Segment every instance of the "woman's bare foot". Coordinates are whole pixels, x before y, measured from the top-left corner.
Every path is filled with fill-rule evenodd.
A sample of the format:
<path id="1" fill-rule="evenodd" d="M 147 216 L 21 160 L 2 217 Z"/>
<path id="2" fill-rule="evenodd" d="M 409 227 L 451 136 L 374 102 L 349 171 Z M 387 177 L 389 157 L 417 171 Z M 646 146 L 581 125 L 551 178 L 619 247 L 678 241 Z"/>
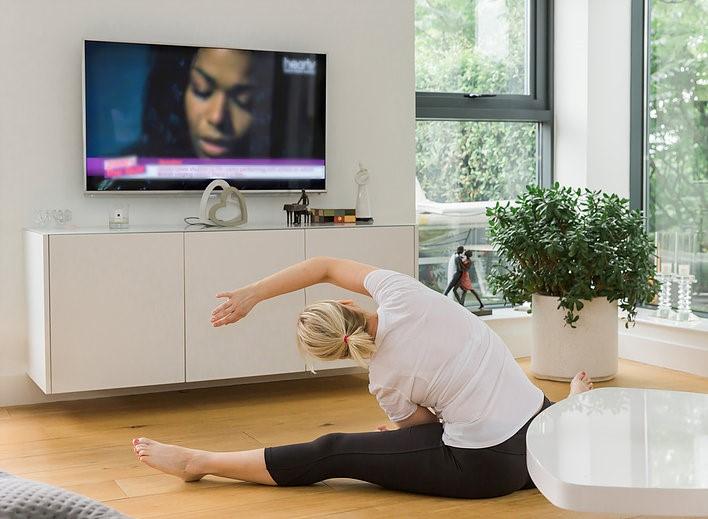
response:
<path id="1" fill-rule="evenodd" d="M 570 383 L 570 389 L 569 396 L 577 394 L 583 393 L 592 389 L 593 385 L 590 378 L 585 371 L 581 371 L 574 376 Z"/>
<path id="2" fill-rule="evenodd" d="M 200 471 L 199 468 L 204 457 L 207 453 L 203 451 L 185 448 L 173 445 L 163 444 L 147 438 L 135 438 L 132 442 L 135 452 L 139 460 L 151 467 L 166 473 L 179 477 L 188 482 L 199 480 L 207 474 Z"/>

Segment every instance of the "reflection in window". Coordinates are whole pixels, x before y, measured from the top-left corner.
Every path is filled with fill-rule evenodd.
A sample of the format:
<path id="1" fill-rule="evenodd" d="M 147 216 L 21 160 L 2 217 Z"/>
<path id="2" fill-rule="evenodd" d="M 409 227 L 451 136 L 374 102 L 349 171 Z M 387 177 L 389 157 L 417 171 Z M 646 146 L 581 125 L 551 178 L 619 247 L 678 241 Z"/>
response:
<path id="1" fill-rule="evenodd" d="M 708 311 L 708 212 L 708 68 L 708 4 L 703 0 L 655 0 L 650 3 L 649 68 L 647 110 L 647 193 L 648 197 L 647 210 L 649 231 L 664 236 L 680 236 L 687 245 L 660 251 L 664 263 L 689 265 L 698 282 L 693 285 L 693 310 Z"/>
<path id="2" fill-rule="evenodd" d="M 511 200 L 524 191 L 526 185 L 536 183 L 537 150 L 536 146 L 538 125 L 534 123 L 497 122 L 420 121 L 417 124 L 417 188 L 416 201 L 419 229 L 419 275 L 421 282 L 436 290 L 443 292 L 448 284 L 450 257 L 460 244 L 473 252 L 470 274 L 473 285 L 485 304 L 497 304 L 502 302 L 500 295 L 492 296 L 485 277 L 497 259 L 486 237 L 486 208 L 498 200 Z M 475 298 L 470 296 L 466 300 L 466 306 L 477 305 Z"/>
<path id="3" fill-rule="evenodd" d="M 416 91 L 511 94 L 528 94 L 528 80 L 529 0 L 415 0 L 416 55 Z"/>

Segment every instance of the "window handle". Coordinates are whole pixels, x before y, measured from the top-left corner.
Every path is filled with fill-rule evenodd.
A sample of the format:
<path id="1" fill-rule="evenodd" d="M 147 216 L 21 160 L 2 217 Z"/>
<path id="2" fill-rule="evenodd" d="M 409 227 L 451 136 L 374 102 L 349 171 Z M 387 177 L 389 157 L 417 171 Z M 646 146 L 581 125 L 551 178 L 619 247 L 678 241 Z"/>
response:
<path id="1" fill-rule="evenodd" d="M 467 93 L 463 95 L 465 96 L 463 97 L 470 98 L 487 98 L 496 97 L 496 94 L 483 94 L 471 93 Z"/>

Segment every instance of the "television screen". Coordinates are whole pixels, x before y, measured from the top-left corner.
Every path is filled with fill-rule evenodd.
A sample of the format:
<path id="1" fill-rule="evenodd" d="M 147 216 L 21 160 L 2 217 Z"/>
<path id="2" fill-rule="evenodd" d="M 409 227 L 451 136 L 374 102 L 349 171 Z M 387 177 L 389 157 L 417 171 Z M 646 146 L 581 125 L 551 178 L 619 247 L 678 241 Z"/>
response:
<path id="1" fill-rule="evenodd" d="M 325 94 L 326 58 L 324 54 L 313 54 L 203 47 L 85 41 L 84 56 L 85 171 L 87 192 L 118 191 L 181 191 L 202 190 L 214 179 L 219 178 L 242 190 L 323 190 L 325 186 Z"/>

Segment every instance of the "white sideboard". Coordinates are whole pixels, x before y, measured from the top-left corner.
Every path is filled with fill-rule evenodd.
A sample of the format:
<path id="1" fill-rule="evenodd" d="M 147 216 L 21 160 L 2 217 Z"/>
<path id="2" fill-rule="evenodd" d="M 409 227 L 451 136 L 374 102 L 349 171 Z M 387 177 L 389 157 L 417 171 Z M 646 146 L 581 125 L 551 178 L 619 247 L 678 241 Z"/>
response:
<path id="1" fill-rule="evenodd" d="M 181 235 L 174 233 L 153 234 L 97 235 L 69 235 L 51 236 L 49 240 L 49 298 L 51 391 L 57 393 L 105 388 L 181 382 L 184 372 L 183 350 L 184 334 L 183 248 Z"/>
<path id="2" fill-rule="evenodd" d="M 294 339 L 294 324 L 305 303 L 304 291 L 295 292 L 258 304 L 245 319 L 235 325 L 215 328 L 210 323 L 211 312 L 219 302 L 215 297 L 217 293 L 243 286 L 305 259 L 303 233 L 284 230 L 259 232 L 190 233 L 185 235 L 185 286 L 186 382 L 303 371 L 303 361 L 296 349 Z"/>
<path id="3" fill-rule="evenodd" d="M 215 294 L 236 288 L 309 257 L 324 255 L 349 258 L 416 276 L 417 253 L 415 225 L 386 226 L 284 227 L 253 226 L 231 230 L 186 230 L 182 228 L 132 228 L 121 232 L 105 229 L 25 230 L 25 240 L 28 322 L 28 374 L 46 394 L 215 380 L 302 372 L 306 367 L 295 346 L 295 321 L 304 304 L 324 298 L 353 298 L 372 309 L 372 301 L 329 285 L 314 286 L 260 304 L 239 324 L 213 329 L 209 320 L 212 309 L 219 303 Z M 315 364 L 317 370 L 348 366 L 352 363 L 339 362 Z"/>

